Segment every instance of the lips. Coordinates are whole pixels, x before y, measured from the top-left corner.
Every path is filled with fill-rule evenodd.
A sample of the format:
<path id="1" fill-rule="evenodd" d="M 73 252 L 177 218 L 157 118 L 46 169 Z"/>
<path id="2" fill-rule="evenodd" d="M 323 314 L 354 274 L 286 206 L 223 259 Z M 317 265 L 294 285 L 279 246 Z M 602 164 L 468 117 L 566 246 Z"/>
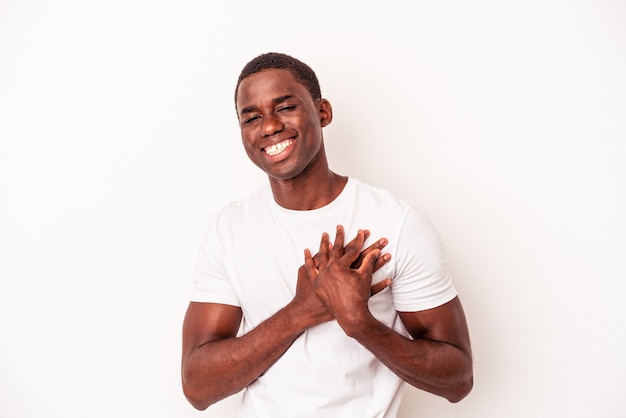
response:
<path id="1" fill-rule="evenodd" d="M 281 153 L 286 149 L 292 145 L 294 141 L 292 139 L 288 139 L 278 143 L 264 148 L 263 151 L 269 156 L 275 156 Z"/>

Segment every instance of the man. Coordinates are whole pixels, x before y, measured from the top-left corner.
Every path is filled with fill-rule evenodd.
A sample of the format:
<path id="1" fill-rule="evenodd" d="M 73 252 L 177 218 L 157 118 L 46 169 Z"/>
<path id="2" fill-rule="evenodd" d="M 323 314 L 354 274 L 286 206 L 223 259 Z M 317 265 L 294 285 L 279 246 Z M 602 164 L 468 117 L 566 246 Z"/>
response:
<path id="1" fill-rule="evenodd" d="M 337 174 L 329 170 L 321 129 L 333 121 L 331 103 L 322 97 L 315 73 L 305 64 L 287 55 L 271 53 L 255 58 L 244 67 L 236 87 L 235 100 L 244 148 L 252 161 L 267 174 L 270 184 L 240 202 L 234 202 L 212 216 L 200 251 L 193 295 L 183 325 L 182 375 L 184 393 L 194 407 L 202 409 L 245 388 L 240 411 L 241 417 L 396 417 L 403 381 L 456 402 L 466 396 L 472 388 L 472 362 L 469 338 L 463 309 L 448 273 L 439 238 L 430 223 L 411 205 L 395 198 L 387 192 Z M 319 248 L 315 257 L 307 248 Z"/>

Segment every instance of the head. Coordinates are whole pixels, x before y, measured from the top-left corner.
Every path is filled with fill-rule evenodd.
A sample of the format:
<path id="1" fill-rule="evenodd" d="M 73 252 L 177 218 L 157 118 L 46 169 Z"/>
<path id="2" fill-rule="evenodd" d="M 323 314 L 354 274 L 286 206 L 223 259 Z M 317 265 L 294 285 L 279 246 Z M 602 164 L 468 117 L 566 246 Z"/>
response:
<path id="1" fill-rule="evenodd" d="M 309 92 L 314 101 L 321 99 L 321 89 L 315 72 L 306 64 L 297 59 L 285 54 L 271 52 L 260 55 L 253 59 L 245 65 L 240 74 L 237 83 L 235 91 L 235 101 L 241 82 L 251 75 L 267 69 L 285 69 L 291 72 L 294 78 L 304 86 Z"/>
<path id="2" fill-rule="evenodd" d="M 285 54 L 270 53 L 259 56 L 248 63 L 241 72 L 235 93 L 235 103 L 244 147 L 251 161 L 268 174 L 271 182 L 296 179 L 308 179 L 328 171 L 323 142 L 322 128 L 328 125 L 332 119 L 332 109 L 328 100 L 321 98 L 318 80 L 311 68 L 300 61 Z"/>

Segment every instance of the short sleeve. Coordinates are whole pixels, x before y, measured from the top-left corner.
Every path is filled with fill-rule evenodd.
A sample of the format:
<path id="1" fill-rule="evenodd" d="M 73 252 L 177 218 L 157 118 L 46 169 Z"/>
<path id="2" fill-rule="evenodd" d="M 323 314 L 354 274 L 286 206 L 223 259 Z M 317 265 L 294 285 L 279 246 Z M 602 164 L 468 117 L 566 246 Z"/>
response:
<path id="1" fill-rule="evenodd" d="M 448 269 L 445 252 L 439 235 L 430 221 L 414 207 L 410 206 L 407 212 L 399 234 L 396 254 L 395 256 L 396 264 L 392 287 L 392 293 L 396 310 L 402 312 L 414 312 L 434 308 L 452 300 L 457 294 Z"/>
<path id="2" fill-rule="evenodd" d="M 202 241 L 198 256 L 191 301 L 195 302 L 218 303 L 236 306 L 240 306 L 239 301 L 230 281 L 224 264 L 225 256 L 222 245 L 220 245 L 220 238 L 218 224 L 218 218 L 214 215 L 210 221 L 206 232 Z"/>

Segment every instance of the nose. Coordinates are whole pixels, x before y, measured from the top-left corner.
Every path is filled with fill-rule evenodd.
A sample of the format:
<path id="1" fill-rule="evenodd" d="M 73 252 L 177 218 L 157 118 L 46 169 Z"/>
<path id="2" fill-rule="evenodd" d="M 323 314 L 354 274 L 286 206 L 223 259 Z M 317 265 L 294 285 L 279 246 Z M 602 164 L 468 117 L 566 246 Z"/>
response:
<path id="1" fill-rule="evenodd" d="M 284 129 L 284 125 L 279 118 L 272 114 L 263 117 L 263 125 L 262 127 L 264 136 L 271 136 L 282 131 Z"/>

